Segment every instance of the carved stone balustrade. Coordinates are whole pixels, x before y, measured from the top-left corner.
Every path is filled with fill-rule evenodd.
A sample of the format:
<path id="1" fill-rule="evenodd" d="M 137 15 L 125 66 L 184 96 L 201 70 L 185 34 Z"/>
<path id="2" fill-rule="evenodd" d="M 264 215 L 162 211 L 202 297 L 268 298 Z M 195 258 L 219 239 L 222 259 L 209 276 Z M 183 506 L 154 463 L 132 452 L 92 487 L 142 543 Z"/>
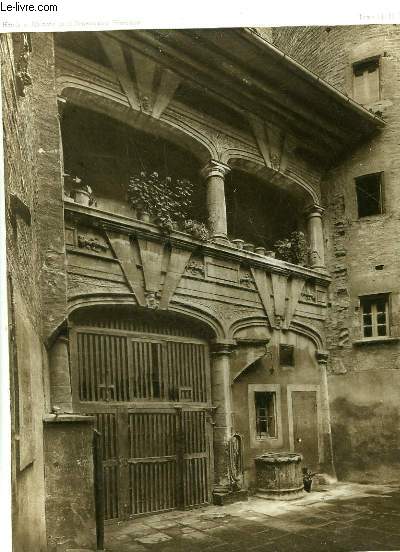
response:
<path id="1" fill-rule="evenodd" d="M 175 232 L 165 236 L 156 225 L 65 201 L 68 278 L 68 291 L 70 310 L 85 305 L 107 303 L 125 303 L 153 309 L 166 309 L 196 318 L 210 325 L 218 339 L 233 339 L 236 331 L 246 325 L 263 327 L 278 330 L 297 329 L 314 336 L 314 342 L 322 332 L 327 302 L 327 289 L 330 279 L 325 273 L 240 249 L 228 242 L 201 242 L 182 232 Z"/>

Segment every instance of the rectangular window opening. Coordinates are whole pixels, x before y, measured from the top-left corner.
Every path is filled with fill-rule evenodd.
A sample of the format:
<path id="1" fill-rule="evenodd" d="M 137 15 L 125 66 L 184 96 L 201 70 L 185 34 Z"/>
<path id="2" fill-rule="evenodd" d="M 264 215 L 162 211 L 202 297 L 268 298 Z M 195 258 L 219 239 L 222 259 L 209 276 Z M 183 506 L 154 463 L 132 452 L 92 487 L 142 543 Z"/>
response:
<path id="1" fill-rule="evenodd" d="M 358 217 L 360 218 L 368 216 L 382 214 L 383 212 L 382 173 L 376 173 L 362 176 L 355 179 L 358 211 Z"/>
<path id="2" fill-rule="evenodd" d="M 389 336 L 389 300 L 388 295 L 378 295 L 374 296 L 362 297 L 360 299 L 362 318 L 362 334 L 364 338 L 384 337 Z"/>
<path id="3" fill-rule="evenodd" d="M 294 347 L 293 345 L 281 344 L 279 347 L 279 362 L 280 366 L 294 366 Z"/>
<path id="4" fill-rule="evenodd" d="M 354 99 L 361 104 L 370 104 L 380 100 L 380 68 L 379 57 L 375 57 L 370 59 L 359 62 L 353 64 L 353 95 Z"/>
<path id="5" fill-rule="evenodd" d="M 255 401 L 256 419 L 256 435 L 257 439 L 276 438 L 277 434 L 276 407 L 276 392 L 255 392 L 254 397 Z"/>

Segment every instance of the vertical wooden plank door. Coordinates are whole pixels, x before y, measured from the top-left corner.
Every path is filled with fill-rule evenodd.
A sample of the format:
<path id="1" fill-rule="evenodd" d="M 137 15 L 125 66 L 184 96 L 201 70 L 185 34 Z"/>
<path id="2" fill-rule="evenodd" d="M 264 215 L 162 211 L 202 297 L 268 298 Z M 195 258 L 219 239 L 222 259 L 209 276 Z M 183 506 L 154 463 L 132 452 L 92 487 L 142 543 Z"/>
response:
<path id="1" fill-rule="evenodd" d="M 157 410 L 150 411 L 144 410 L 132 411 L 128 412 L 129 420 L 129 455 L 128 460 L 129 470 L 128 479 L 130 516 L 173 509 L 177 506 L 176 482 L 177 478 L 177 438 L 176 413 L 174 409 Z"/>
<path id="2" fill-rule="evenodd" d="M 302 453 L 304 460 L 302 464 L 312 470 L 317 470 L 319 461 L 318 444 L 318 427 L 317 404 L 317 391 L 292 391 L 292 400 L 293 430 L 294 446 L 295 452 Z"/>
<path id="3" fill-rule="evenodd" d="M 212 442 L 211 428 L 207 413 L 210 382 L 207 345 L 199 340 L 158 335 L 140 336 L 133 332 L 95 328 L 78 328 L 73 335 L 72 344 L 74 405 L 77 411 L 94 415 L 102 446 L 106 520 L 119 520 L 138 515 L 206 504 L 210 497 L 210 462 Z"/>
<path id="4" fill-rule="evenodd" d="M 205 410 L 194 410 L 182 409 L 182 438 L 183 444 L 182 448 L 183 494 L 183 507 L 192 507 L 208 503 L 210 498 L 209 473 L 209 458 L 207 438 L 207 414 Z"/>

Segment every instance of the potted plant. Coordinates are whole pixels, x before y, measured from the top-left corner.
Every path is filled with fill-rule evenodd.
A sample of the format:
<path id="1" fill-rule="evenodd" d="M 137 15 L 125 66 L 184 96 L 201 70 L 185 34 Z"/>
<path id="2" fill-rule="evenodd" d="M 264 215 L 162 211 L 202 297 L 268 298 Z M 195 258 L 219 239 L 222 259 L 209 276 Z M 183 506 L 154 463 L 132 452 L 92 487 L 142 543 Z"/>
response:
<path id="1" fill-rule="evenodd" d="M 303 478 L 304 490 L 307 492 L 311 492 L 311 490 L 313 479 L 316 474 L 316 472 L 312 472 L 307 468 L 309 467 L 304 467 L 303 469 L 302 467 Z"/>
<path id="2" fill-rule="evenodd" d="M 131 177 L 128 186 L 128 199 L 132 207 L 140 212 L 140 219 L 145 222 L 155 222 L 164 232 L 169 233 L 174 230 L 181 230 L 191 234 L 197 239 L 204 241 L 209 240 L 209 234 L 205 225 L 190 218 L 191 197 L 193 192 L 193 184 L 185 179 L 179 179 L 173 180 L 170 176 L 162 177 L 155 171 L 149 174 L 143 171 Z"/>
<path id="3" fill-rule="evenodd" d="M 183 230 L 187 232 L 197 239 L 201 241 L 208 241 L 210 238 L 210 234 L 208 229 L 205 224 L 189 219 L 183 222 Z"/>
<path id="4" fill-rule="evenodd" d="M 300 231 L 293 231 L 288 238 L 276 241 L 273 247 L 276 253 L 277 258 L 294 264 L 305 265 L 307 264 L 309 248 L 304 233 Z"/>
<path id="5" fill-rule="evenodd" d="M 71 195 L 75 202 L 81 205 L 88 206 L 94 205 L 95 203 L 92 190 L 90 186 L 86 184 L 82 184 L 82 179 L 77 176 L 72 176 L 68 174 L 64 174 L 65 179 L 70 181 L 70 186 L 72 186 Z"/>

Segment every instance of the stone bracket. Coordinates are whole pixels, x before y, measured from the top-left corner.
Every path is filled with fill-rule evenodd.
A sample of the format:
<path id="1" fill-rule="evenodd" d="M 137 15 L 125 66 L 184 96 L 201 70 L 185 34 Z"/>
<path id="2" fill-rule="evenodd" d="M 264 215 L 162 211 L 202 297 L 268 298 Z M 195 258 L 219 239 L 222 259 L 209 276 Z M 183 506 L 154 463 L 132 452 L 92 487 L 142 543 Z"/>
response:
<path id="1" fill-rule="evenodd" d="M 140 274 L 135 262 L 132 250 L 132 245 L 128 236 L 129 235 L 107 231 L 106 234 L 112 250 L 116 258 L 120 262 L 121 268 L 127 281 L 129 286 L 135 295 L 137 301 L 140 306 L 146 306 L 146 301 L 143 289 L 140 283 Z"/>

